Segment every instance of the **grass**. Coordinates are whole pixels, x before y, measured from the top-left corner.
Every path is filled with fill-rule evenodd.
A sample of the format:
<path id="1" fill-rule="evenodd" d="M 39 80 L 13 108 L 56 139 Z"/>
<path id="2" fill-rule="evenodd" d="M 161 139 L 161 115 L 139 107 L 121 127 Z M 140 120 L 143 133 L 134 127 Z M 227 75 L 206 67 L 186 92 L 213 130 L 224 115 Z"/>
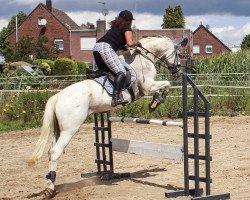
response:
<path id="1" fill-rule="evenodd" d="M 247 91 L 246 94 L 248 98 L 247 97 L 246 110 L 245 108 L 246 115 L 250 115 L 250 91 Z"/>
<path id="2" fill-rule="evenodd" d="M 23 130 L 32 128 L 36 128 L 40 127 L 40 124 L 35 124 L 27 123 L 23 124 L 25 123 L 18 121 L 15 121 L 11 122 L 0 122 L 0 133 L 3 132 L 7 132 L 19 130 Z"/>

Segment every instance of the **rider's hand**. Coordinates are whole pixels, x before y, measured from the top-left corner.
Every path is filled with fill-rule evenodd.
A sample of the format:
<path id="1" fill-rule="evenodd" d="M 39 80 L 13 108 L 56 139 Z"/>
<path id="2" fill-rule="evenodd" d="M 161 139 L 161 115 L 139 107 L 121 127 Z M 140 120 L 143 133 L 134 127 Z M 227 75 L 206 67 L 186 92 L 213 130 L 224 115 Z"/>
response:
<path id="1" fill-rule="evenodd" d="M 122 47 L 121 50 L 127 51 L 128 50 L 128 46 L 126 45 Z"/>

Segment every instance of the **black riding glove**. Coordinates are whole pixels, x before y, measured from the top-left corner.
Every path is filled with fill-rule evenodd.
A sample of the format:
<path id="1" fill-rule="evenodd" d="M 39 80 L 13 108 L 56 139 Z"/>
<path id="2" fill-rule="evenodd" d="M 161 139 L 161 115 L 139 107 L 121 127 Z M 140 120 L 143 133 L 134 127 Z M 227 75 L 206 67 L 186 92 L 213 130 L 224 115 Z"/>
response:
<path id="1" fill-rule="evenodd" d="M 136 46 L 142 48 L 142 44 L 139 42 L 138 41 Z"/>
<path id="2" fill-rule="evenodd" d="M 122 47 L 121 47 L 120 51 L 121 50 L 127 51 L 128 50 L 128 46 L 126 45 Z"/>

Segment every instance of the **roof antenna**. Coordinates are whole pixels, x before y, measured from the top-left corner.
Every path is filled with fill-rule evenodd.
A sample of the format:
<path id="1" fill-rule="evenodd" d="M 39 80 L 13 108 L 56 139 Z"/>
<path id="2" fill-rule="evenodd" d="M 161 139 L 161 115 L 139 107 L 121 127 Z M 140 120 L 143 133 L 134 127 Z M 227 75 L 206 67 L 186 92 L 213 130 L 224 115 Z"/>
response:
<path id="1" fill-rule="evenodd" d="M 97 2 L 103 5 L 103 7 L 102 12 L 101 12 L 104 17 L 105 22 L 106 20 L 106 16 L 107 16 L 109 12 L 106 8 L 106 2 L 102 1 L 104 2 Z"/>

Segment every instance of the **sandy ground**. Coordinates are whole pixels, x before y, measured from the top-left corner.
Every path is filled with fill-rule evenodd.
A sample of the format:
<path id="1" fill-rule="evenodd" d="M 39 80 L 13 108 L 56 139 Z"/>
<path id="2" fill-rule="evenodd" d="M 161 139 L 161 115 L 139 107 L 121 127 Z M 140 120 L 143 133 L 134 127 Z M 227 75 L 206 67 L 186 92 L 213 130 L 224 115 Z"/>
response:
<path id="1" fill-rule="evenodd" d="M 58 167 L 56 184 L 58 193 L 54 199 L 72 199 L 95 200 L 99 199 L 106 200 L 134 200 L 161 200 L 165 199 L 165 192 L 183 188 L 183 163 L 179 161 L 163 160 L 159 159 L 121 153 L 116 152 L 114 155 L 115 172 L 131 172 L 131 178 L 122 180 L 104 181 L 100 181 L 96 176 L 86 176 L 90 173 L 96 172 L 94 140 L 94 136 L 92 128 L 93 124 L 84 124 L 78 133 L 73 138 L 60 159 Z M 223 117 L 211 117 L 211 131 L 212 135 L 211 146 L 211 152 L 213 159 L 211 166 L 211 175 L 213 180 L 212 187 L 212 194 L 218 194 L 230 192 L 232 199 L 236 199 L 245 200 L 250 199 L 250 117 L 242 116 L 233 118 Z M 41 192 L 44 188 L 45 184 L 45 176 L 48 172 L 48 160 L 47 153 L 45 153 L 36 167 L 32 168 L 28 167 L 25 161 L 31 154 L 35 144 L 39 136 L 39 128 L 30 130 L 6 133 L 0 133 L 0 173 L 1 177 L 0 188 L 0 199 L 26 199 L 34 194 Z M 182 140 L 182 132 L 180 128 L 176 127 L 164 127 L 153 125 L 125 124 L 113 124 L 113 137 L 163 143 L 177 144 L 181 144 Z M 178 200 L 190 199 L 187 197 L 179 197 Z M 38 199 L 41 197 L 33 197 L 30 199 Z M 85 174 L 84 178 L 81 177 L 81 173 Z M 46 152 L 47 152 L 50 145 L 47 145 Z"/>

